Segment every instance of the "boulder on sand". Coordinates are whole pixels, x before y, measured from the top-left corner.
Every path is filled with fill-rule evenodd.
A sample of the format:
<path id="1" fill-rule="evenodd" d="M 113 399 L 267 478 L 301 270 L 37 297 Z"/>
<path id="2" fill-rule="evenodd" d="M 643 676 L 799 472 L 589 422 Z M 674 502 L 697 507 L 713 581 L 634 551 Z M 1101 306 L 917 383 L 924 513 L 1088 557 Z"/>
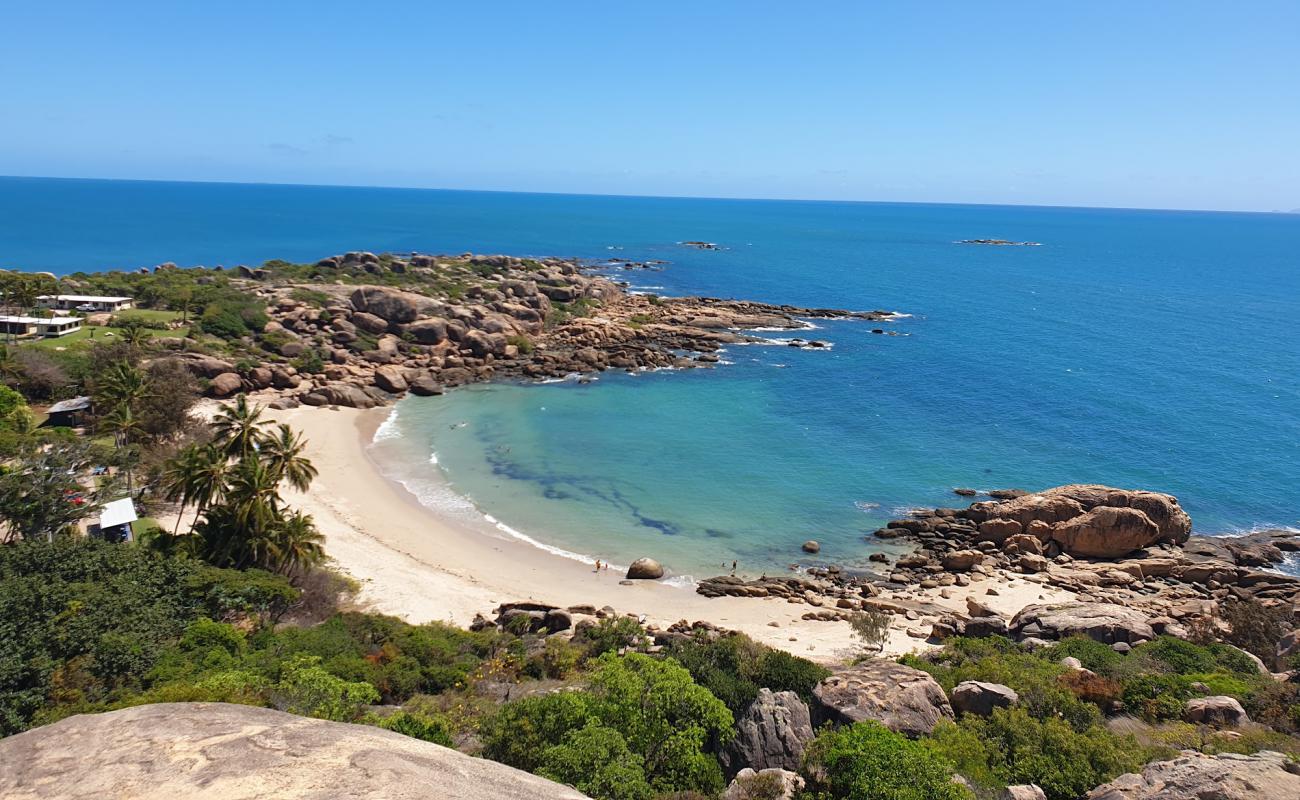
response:
<path id="1" fill-rule="evenodd" d="M 219 398 L 224 398 L 239 392 L 242 387 L 242 379 L 237 373 L 231 372 L 226 372 L 216 376 L 210 381 L 209 390 L 212 396 Z"/>
<path id="2" fill-rule="evenodd" d="M 875 719 L 893 731 L 914 737 L 929 734 L 940 720 L 954 718 L 952 708 L 942 688 L 928 673 L 883 659 L 872 659 L 836 673 L 818 683 L 813 691 L 814 701 L 813 711 L 819 723 L 828 721 L 845 724 Z"/>
<path id="3" fill-rule="evenodd" d="M 635 560 L 629 567 L 626 574 L 626 578 L 631 579 L 658 579 L 663 577 L 664 573 L 664 569 L 660 563 L 653 559 L 644 557 Z"/>

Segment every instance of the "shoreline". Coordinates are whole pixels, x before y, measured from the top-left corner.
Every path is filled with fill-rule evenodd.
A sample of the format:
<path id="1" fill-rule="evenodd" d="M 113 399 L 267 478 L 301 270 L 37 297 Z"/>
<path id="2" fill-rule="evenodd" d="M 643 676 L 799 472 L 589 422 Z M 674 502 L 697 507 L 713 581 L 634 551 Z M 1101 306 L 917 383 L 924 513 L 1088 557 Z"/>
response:
<path id="1" fill-rule="evenodd" d="M 623 572 L 595 572 L 591 566 L 495 531 L 486 518 L 480 527 L 427 506 L 398 483 L 384 476 L 368 450 L 371 440 L 392 409 L 300 408 L 267 411 L 267 417 L 296 427 L 308 441 L 307 454 L 320 472 L 308 493 L 289 493 L 290 504 L 312 515 L 325 538 L 325 548 L 340 569 L 361 583 L 356 602 L 368 610 L 390 614 L 414 623 L 441 621 L 467 627 L 478 613 L 489 617 L 499 604 L 529 600 L 563 606 L 590 604 L 644 617 L 646 623 L 664 628 L 682 620 L 707 622 L 744 633 L 758 641 L 816 661 L 838 663 L 857 650 L 847 622 L 801 619 L 810 607 L 776 598 L 705 597 L 688 588 L 648 580 L 622 586 Z M 998 576 L 969 586 L 932 590 L 908 589 L 906 598 L 929 601 L 956 611 L 964 610 L 966 597 L 974 597 L 1011 616 L 1030 603 L 1069 599 L 1069 594 L 1011 576 Z M 927 623 L 895 615 L 883 655 L 893 656 L 934 647 L 907 631 Z M 988 587 L 996 587 L 996 596 L 985 595 Z"/>

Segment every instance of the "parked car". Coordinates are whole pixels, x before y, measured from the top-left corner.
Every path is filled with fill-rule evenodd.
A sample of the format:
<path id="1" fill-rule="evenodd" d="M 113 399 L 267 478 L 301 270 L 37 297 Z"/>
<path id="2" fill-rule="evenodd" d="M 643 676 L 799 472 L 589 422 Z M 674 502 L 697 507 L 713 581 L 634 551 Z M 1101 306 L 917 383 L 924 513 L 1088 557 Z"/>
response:
<path id="1" fill-rule="evenodd" d="M 97 310 L 97 308 L 94 304 L 88 303 L 83 303 L 83 304 L 76 306 L 75 310 L 86 312 L 91 312 Z"/>

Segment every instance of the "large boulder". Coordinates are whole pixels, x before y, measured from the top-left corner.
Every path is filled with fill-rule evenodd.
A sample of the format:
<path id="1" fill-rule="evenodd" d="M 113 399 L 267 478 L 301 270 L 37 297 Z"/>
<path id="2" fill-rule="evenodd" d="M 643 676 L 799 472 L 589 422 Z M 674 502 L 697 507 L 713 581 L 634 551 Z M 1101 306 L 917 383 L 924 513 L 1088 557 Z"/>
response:
<path id="1" fill-rule="evenodd" d="M 940 720 L 953 718 L 953 711 L 942 688 L 928 673 L 887 660 L 874 659 L 838 672 L 823 680 L 814 689 L 814 711 L 819 723 L 828 721 L 845 724 L 875 719 L 893 731 L 914 737 L 929 734 Z"/>
<path id="2" fill-rule="evenodd" d="M 1249 722 L 1249 717 L 1239 701 L 1230 696 L 1211 696 L 1190 699 L 1186 702 L 1183 715 L 1184 720 L 1191 723 L 1211 725 L 1218 727 L 1238 727 Z"/>
<path id="3" fill-rule="evenodd" d="M 652 558 L 643 558 L 635 559 L 629 567 L 626 574 L 626 579 L 655 579 L 662 578 L 665 571 L 661 564 Z"/>
<path id="4" fill-rule="evenodd" d="M 981 537 L 1000 543 L 1023 530 L 1046 540 L 1046 531 L 1069 553 L 1086 557 L 1115 558 L 1153 544 L 1166 543 L 1181 544 L 1187 540 L 1191 529 L 1191 520 L 1172 495 L 1136 490 L 1127 490 L 1092 484 L 1073 484 L 997 502 L 975 503 L 962 514 L 980 525 Z"/>
<path id="5" fill-rule="evenodd" d="M 408 389 L 408 383 L 400 367 L 392 366 L 384 366 L 377 369 L 374 374 L 374 384 L 381 389 L 388 392 L 400 394 Z"/>
<path id="6" fill-rule="evenodd" d="M 1044 790 L 1036 784 L 1020 784 L 1007 786 L 999 796 L 999 800 L 1047 800 Z"/>
<path id="7" fill-rule="evenodd" d="M 131 798 L 135 800 L 273 800 L 346 797 L 361 800 L 421 800 L 435 795 L 463 800 L 584 800 L 578 791 L 486 759 L 471 758 L 448 748 L 377 728 L 301 717 L 265 708 L 214 703 L 171 703 L 139 706 L 101 714 L 78 715 L 0 741 L 0 796 L 8 800 L 78 800 L 94 798 Z"/>
<path id="8" fill-rule="evenodd" d="M 759 771 L 775 768 L 797 771 L 801 765 L 805 747 L 815 737 L 808 706 L 792 691 L 773 692 L 765 687 L 740 716 L 736 723 L 736 737 L 722 755 L 723 765 L 730 774 L 746 767 Z"/>
<path id="9" fill-rule="evenodd" d="M 952 693 L 951 700 L 953 708 L 958 712 L 988 717 L 996 708 L 1010 707 L 1019 701 L 1018 693 L 1006 685 L 969 680 L 957 684 Z"/>
<path id="10" fill-rule="evenodd" d="M 1116 604 L 1084 602 L 1065 602 L 1025 606 L 1011 621 L 1011 632 L 1017 638 L 1062 639 L 1074 635 L 1083 635 L 1107 644 L 1122 642 L 1130 644 L 1154 638 L 1155 634 L 1146 616 L 1138 611 Z"/>
<path id="11" fill-rule="evenodd" d="M 226 372 L 213 377 L 209 385 L 209 391 L 212 396 L 219 398 L 225 398 L 237 393 L 241 390 L 243 383 L 240 375 L 233 372 Z"/>
<path id="12" fill-rule="evenodd" d="M 376 400 L 361 388 L 352 384 L 342 383 L 331 383 L 317 389 L 303 397 L 303 402 L 309 405 L 336 405 L 361 409 L 372 408 L 378 404 Z"/>
<path id="13" fill-rule="evenodd" d="M 1135 509 L 1101 506 L 1055 526 L 1051 533 L 1052 540 L 1059 544 L 1062 551 L 1074 556 L 1109 559 L 1121 557 L 1140 549 L 1153 545 L 1160 541 L 1161 533 L 1157 525 L 1143 512 Z"/>
<path id="14" fill-rule="evenodd" d="M 448 336 L 448 324 L 446 320 L 438 317 L 432 317 L 414 322 L 404 328 L 406 334 L 410 334 L 418 344 L 435 345 L 447 340 Z"/>
<path id="15" fill-rule="evenodd" d="M 1185 751 L 1179 758 L 1149 763 L 1140 773 L 1124 774 L 1112 781 L 1096 788 L 1087 795 L 1087 800 L 1270 800 L 1276 798 L 1300 798 L 1300 770 L 1282 754 L 1266 751 L 1250 756 L 1227 754 L 1213 756 Z"/>
<path id="16" fill-rule="evenodd" d="M 169 357 L 181 363 L 192 375 L 201 378 L 214 378 L 220 374 L 234 372 L 236 368 L 234 364 L 228 361 L 200 354 L 184 353 Z"/>
<path id="17" fill-rule="evenodd" d="M 372 315 L 390 323 L 410 323 L 437 310 L 441 305 L 434 300 L 422 295 L 379 286 L 363 286 L 356 289 L 351 296 L 352 307 L 356 311 Z"/>

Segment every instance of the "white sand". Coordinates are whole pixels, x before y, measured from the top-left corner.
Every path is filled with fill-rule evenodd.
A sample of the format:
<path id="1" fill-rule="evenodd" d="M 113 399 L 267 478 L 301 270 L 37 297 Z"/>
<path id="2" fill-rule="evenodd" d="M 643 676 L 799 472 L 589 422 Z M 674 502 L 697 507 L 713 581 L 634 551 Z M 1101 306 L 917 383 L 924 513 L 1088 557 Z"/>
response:
<path id="1" fill-rule="evenodd" d="M 368 457 L 367 447 L 388 409 L 302 408 L 267 414 L 301 431 L 308 441 L 308 456 L 320 472 L 308 493 L 290 495 L 290 503 L 313 515 L 338 566 L 363 584 L 358 600 L 367 608 L 418 623 L 437 619 L 467 626 L 478 612 L 490 617 L 493 608 L 504 601 L 533 600 L 563 606 L 586 604 L 645 615 L 646 621 L 664 627 L 679 620 L 706 620 L 725 628 L 739 630 L 769 645 L 822 662 L 840 661 L 853 653 L 854 643 L 847 623 L 800 620 L 812 607 L 775 598 L 706 598 L 689 589 L 645 581 L 620 586 L 623 575 L 612 570 L 596 573 L 592 567 L 547 552 L 494 531 L 485 521 L 480 530 L 458 519 L 446 519 L 422 505 L 402 487 L 382 477 Z M 1002 613 L 1013 614 L 1028 604 L 1067 596 L 1030 582 L 999 578 L 973 583 L 969 588 L 949 587 L 950 598 L 941 598 L 938 590 L 908 592 L 910 597 L 927 599 L 965 612 L 965 596 L 975 595 Z M 934 619 L 909 621 L 898 615 L 885 654 L 894 655 L 927 648 L 923 640 L 906 635 L 907 627 L 927 629 Z M 985 596 L 988 586 L 997 586 L 998 596 Z"/>

